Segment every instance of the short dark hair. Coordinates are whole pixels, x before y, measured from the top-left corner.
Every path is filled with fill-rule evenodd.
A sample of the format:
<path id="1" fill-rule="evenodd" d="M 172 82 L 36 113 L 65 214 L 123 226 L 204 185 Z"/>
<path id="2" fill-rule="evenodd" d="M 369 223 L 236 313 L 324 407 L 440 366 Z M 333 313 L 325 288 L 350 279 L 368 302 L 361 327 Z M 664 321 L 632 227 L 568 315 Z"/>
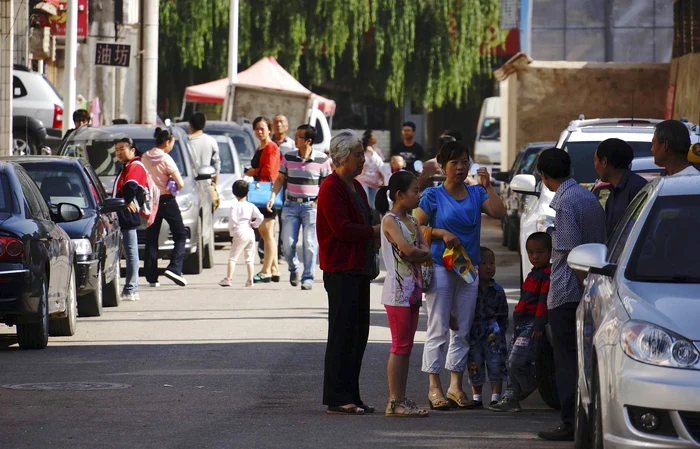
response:
<path id="1" fill-rule="evenodd" d="M 534 241 L 539 243 L 543 245 L 547 249 L 552 251 L 552 239 L 549 233 L 543 232 L 535 232 L 528 237 L 526 241 L 526 246 L 530 241 Z"/>
<path id="2" fill-rule="evenodd" d="M 443 133 L 443 135 L 448 136 L 452 136 L 455 140 L 460 141 L 464 140 L 463 139 L 461 132 L 457 130 L 450 129 L 446 129 Z"/>
<path id="3" fill-rule="evenodd" d="M 240 180 L 235 181 L 232 187 L 232 191 L 235 197 L 240 198 L 247 197 L 249 191 L 249 187 L 248 182 L 242 179 L 238 179 Z"/>
<path id="4" fill-rule="evenodd" d="M 72 116 L 74 123 L 79 122 L 88 122 L 90 118 L 89 112 L 87 110 L 83 109 L 78 109 L 74 111 Z"/>
<path id="5" fill-rule="evenodd" d="M 363 149 L 365 149 L 366 150 L 369 145 L 369 141 L 374 131 L 370 129 L 366 129 L 368 130 L 365 130 L 362 137 L 362 141 Z"/>
<path id="6" fill-rule="evenodd" d="M 451 160 L 456 160 L 465 153 L 469 156 L 469 152 L 467 146 L 462 142 L 457 141 L 453 140 L 446 143 L 439 149 L 436 158 L 439 165 L 443 167 Z"/>
<path id="7" fill-rule="evenodd" d="M 569 177 L 571 173 L 571 159 L 569 155 L 565 150 L 557 148 L 549 148 L 542 151 L 538 157 L 537 170 L 542 174 L 554 179 L 564 179 Z"/>
<path id="8" fill-rule="evenodd" d="M 684 123 L 677 120 L 665 120 L 656 125 L 656 131 L 657 141 L 660 143 L 668 143 L 668 147 L 669 151 L 685 158 L 687 158 L 688 151 L 691 143 L 688 129 Z"/>
<path id="9" fill-rule="evenodd" d="M 204 129 L 206 124 L 207 118 L 204 112 L 196 112 L 191 115 L 189 119 L 189 123 L 195 131 L 200 131 Z"/>
<path id="10" fill-rule="evenodd" d="M 596 153 L 598 160 L 607 159 L 609 165 L 617 169 L 624 169 L 629 168 L 634 158 L 634 150 L 628 143 L 623 140 L 616 138 L 611 138 L 605 140 L 600 143 L 596 151 Z"/>
<path id="11" fill-rule="evenodd" d="M 396 199 L 396 193 L 399 192 L 406 193 L 410 187 L 413 181 L 417 179 L 415 175 L 411 172 L 402 170 L 395 173 L 389 178 L 388 186 L 380 187 L 375 196 L 374 207 L 382 215 L 386 214 L 390 209 L 389 204 L 389 199 L 394 202 Z"/>
<path id="12" fill-rule="evenodd" d="M 258 123 L 262 122 L 261 121 L 265 122 L 267 126 L 270 131 L 272 130 L 272 124 L 269 118 L 268 118 L 264 116 L 260 116 L 255 119 L 254 120 L 252 124 L 253 129 L 255 129 Z"/>
<path id="13" fill-rule="evenodd" d="M 405 127 L 410 127 L 415 133 L 416 127 L 416 126 L 414 122 L 410 121 L 406 121 L 402 124 L 402 128 Z"/>
<path id="14" fill-rule="evenodd" d="M 488 253 L 491 253 L 494 257 L 495 259 L 495 252 L 491 249 L 487 247 L 484 246 L 480 246 L 479 251 L 480 249 L 480 254 L 482 257 L 482 259 L 484 255 Z"/>
<path id="15" fill-rule="evenodd" d="M 308 124 L 304 124 L 297 127 L 297 130 L 303 130 L 304 132 L 304 140 L 314 140 L 317 134 L 314 126 Z"/>

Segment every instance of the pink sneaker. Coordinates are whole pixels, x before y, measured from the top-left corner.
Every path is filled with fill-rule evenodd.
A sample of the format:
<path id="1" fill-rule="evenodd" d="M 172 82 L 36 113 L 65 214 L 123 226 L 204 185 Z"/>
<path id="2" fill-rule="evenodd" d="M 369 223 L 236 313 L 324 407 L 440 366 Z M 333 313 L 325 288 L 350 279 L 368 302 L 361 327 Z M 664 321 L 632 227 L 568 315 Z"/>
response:
<path id="1" fill-rule="evenodd" d="M 231 287 L 232 285 L 232 283 L 230 279 L 226 278 L 223 278 L 219 283 L 220 286 L 225 287 Z"/>
<path id="2" fill-rule="evenodd" d="M 247 280 L 245 284 L 245 287 L 253 287 L 253 281 Z"/>

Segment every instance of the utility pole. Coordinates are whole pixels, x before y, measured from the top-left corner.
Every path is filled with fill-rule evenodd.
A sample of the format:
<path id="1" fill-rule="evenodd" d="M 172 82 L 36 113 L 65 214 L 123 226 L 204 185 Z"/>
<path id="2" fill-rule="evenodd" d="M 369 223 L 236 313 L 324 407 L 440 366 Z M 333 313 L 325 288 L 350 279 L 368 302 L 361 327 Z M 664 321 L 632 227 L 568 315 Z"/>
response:
<path id="1" fill-rule="evenodd" d="M 11 155 L 13 150 L 12 125 L 12 120 L 13 76 L 12 72 L 13 68 L 13 36 L 12 27 L 14 16 L 14 0 L 4 0 L 0 2 L 0 112 L 0 155 L 7 156 Z"/>
<path id="2" fill-rule="evenodd" d="M 239 0 L 230 0 L 229 46 L 228 61 L 228 79 L 229 81 L 222 114 L 222 120 L 232 120 L 233 116 L 233 103 L 235 91 L 235 85 L 237 81 L 238 38 L 239 14 Z"/>
<path id="3" fill-rule="evenodd" d="M 140 122 L 146 124 L 155 124 L 157 116 L 158 65 L 158 44 L 159 22 L 159 0 L 143 0 L 142 21 L 142 41 L 143 43 L 141 65 L 142 81 Z"/>
<path id="4" fill-rule="evenodd" d="M 15 18 L 13 27 L 14 43 L 14 63 L 25 66 L 29 66 L 29 10 L 28 1 L 20 1 L 15 3 Z"/>
<path id="5" fill-rule="evenodd" d="M 64 135 L 72 127 L 72 115 L 75 110 L 76 94 L 76 79 L 77 51 L 78 45 L 77 41 L 78 27 L 78 0 L 67 0 L 66 9 L 67 20 L 66 23 L 66 36 L 64 72 L 64 94 L 63 131 Z"/>

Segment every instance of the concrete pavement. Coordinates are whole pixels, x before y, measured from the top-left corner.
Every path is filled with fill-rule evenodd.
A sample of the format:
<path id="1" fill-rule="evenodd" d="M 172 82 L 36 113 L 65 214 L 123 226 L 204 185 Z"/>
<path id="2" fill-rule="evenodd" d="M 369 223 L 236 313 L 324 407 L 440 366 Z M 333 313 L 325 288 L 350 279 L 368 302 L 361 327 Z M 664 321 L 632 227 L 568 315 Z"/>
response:
<path id="1" fill-rule="evenodd" d="M 25 391 L 0 388 L 0 448 L 257 448 L 342 447 L 362 445 L 426 448 L 571 448 L 572 443 L 549 443 L 536 439 L 535 432 L 558 424 L 558 413 L 546 407 L 536 394 L 524 402 L 525 412 L 513 415 L 496 414 L 486 410 L 434 412 L 426 419 L 387 419 L 382 414 L 387 398 L 385 367 L 391 338 L 384 310 L 379 301 L 382 283 L 373 283 L 370 340 L 365 356 L 361 384 L 364 402 L 376 406 L 379 412 L 368 416 L 329 416 L 321 404 L 323 362 L 327 324 L 327 304 L 320 274 L 311 293 L 289 286 L 286 265 L 282 265 L 282 282 L 243 288 L 245 267 L 238 267 L 233 289 L 218 287 L 217 282 L 224 276 L 228 249 L 216 251 L 216 268 L 188 278 L 189 286 L 180 289 L 162 276 L 160 288 L 141 287 L 141 301 L 104 310 L 103 317 L 79 319 L 77 335 L 70 338 L 51 338 L 47 350 L 22 352 L 15 345 L 0 349 L 0 385 L 45 382 L 118 383 L 129 388 L 92 391 Z M 507 290 L 512 304 L 516 302 L 519 278 L 517 255 L 502 250 L 498 223 L 485 221 L 482 242 L 497 251 L 498 279 Z M 422 314 L 411 364 L 408 396 L 427 407 L 427 378 L 419 371 L 426 317 Z M 0 339 L 11 344 L 11 336 Z M 14 330 L 2 327 L 0 333 Z"/>

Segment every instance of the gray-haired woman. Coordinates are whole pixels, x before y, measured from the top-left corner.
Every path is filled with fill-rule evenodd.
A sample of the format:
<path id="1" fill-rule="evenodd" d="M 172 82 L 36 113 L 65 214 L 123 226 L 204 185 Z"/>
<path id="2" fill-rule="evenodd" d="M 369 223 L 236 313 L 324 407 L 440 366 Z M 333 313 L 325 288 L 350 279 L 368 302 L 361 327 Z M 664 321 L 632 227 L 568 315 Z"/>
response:
<path id="1" fill-rule="evenodd" d="M 374 241 L 379 235 L 379 225 L 371 226 L 371 211 L 362 185 L 353 179 L 362 172 L 365 159 L 361 141 L 351 131 L 343 131 L 333 138 L 330 147 L 330 154 L 336 169 L 320 186 L 316 227 L 319 245 L 320 266 L 324 273 L 324 286 L 328 294 L 329 312 L 329 324 L 325 363 L 323 404 L 328 406 L 328 413 L 343 414 L 357 414 L 372 413 L 374 409 L 364 404 L 360 397 L 359 378 L 364 353 L 369 335 L 370 287 L 374 266 Z"/>

